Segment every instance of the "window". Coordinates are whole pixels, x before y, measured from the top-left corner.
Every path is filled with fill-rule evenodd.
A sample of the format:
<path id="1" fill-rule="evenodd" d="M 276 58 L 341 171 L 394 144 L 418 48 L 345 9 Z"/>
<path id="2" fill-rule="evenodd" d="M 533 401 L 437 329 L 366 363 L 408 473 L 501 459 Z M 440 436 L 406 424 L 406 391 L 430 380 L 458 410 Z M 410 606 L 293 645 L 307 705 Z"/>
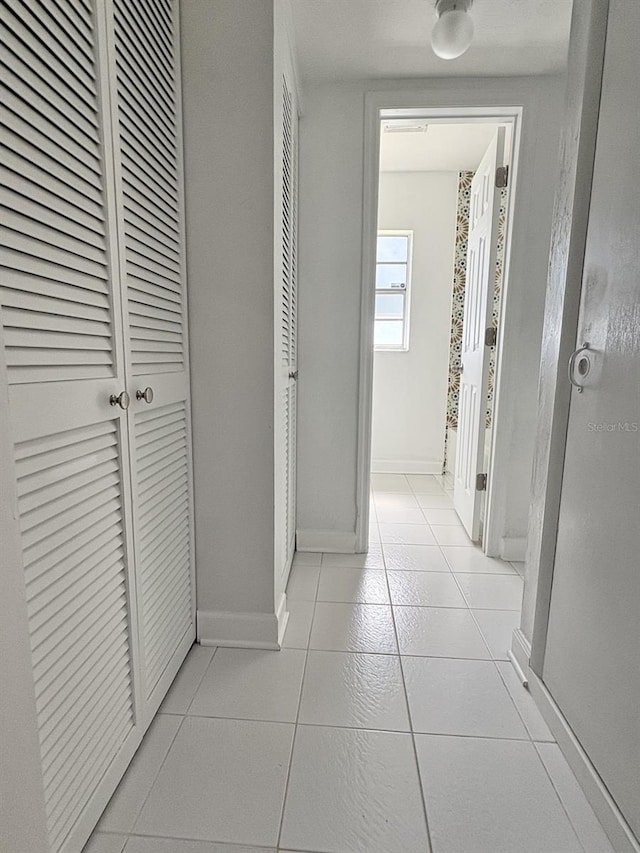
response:
<path id="1" fill-rule="evenodd" d="M 409 299 L 412 241 L 413 231 L 379 231 L 377 241 L 374 346 L 376 350 L 397 351 L 408 351 L 409 313 Z"/>

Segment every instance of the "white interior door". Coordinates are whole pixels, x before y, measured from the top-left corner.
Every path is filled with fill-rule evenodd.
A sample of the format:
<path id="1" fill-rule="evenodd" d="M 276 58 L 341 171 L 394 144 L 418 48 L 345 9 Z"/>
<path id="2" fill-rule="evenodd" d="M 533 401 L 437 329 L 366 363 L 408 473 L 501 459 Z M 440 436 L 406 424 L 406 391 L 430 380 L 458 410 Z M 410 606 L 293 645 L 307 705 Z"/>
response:
<path id="1" fill-rule="evenodd" d="M 297 262 L 298 126 L 297 106 L 294 92 L 287 79 L 282 76 L 281 135 L 278 141 L 281 147 L 281 210 L 278 218 L 279 228 L 281 268 L 276 277 L 276 347 L 275 373 L 276 379 L 276 564 L 285 581 L 290 568 L 295 548 L 296 510 L 296 412 L 297 400 L 296 389 L 298 372 L 297 359 Z"/>
<path id="2" fill-rule="evenodd" d="M 51 851 L 81 848 L 139 741 L 139 693 L 137 684 L 135 601 L 126 412 L 109 400 L 126 390 L 123 332 L 120 317 L 120 289 L 114 221 L 108 101 L 101 71 L 105 58 L 103 34 L 90 4 L 67 1 L 15 3 L 4 4 L 1 26 L 3 48 L 2 105 L 0 311 L 9 385 L 9 414 L 15 447 L 16 507 L 19 516 L 44 790 Z"/>
<path id="3" fill-rule="evenodd" d="M 480 492 L 477 488 L 477 475 L 483 473 L 487 394 L 490 348 L 485 343 L 485 333 L 493 297 L 500 199 L 500 194 L 496 187 L 496 169 L 503 164 L 504 146 L 504 129 L 499 127 L 474 176 L 471 187 L 468 243 L 458 416 L 458 436 L 454 480 L 454 506 L 469 536 L 475 541 L 480 537 Z"/>
<path id="4" fill-rule="evenodd" d="M 638 525 L 640 521 L 640 287 L 639 282 L 640 184 L 637 171 L 637 146 L 640 135 L 640 113 L 637 108 L 637 87 L 640 76 L 640 55 L 636 47 L 640 30 L 640 4 L 613 0 L 610 8 L 593 183 L 583 277 L 582 298 L 577 345 L 590 344 L 574 361 L 572 379 L 585 388 L 572 390 L 547 638 L 542 675 L 545 683 L 623 814 L 640 840 L 640 586 Z"/>
<path id="5" fill-rule="evenodd" d="M 142 4 L 133 0 L 112 0 L 106 5 L 112 56 L 112 86 L 115 98 L 116 166 L 121 275 L 125 283 L 123 303 L 126 367 L 132 399 L 128 415 L 131 454 L 136 577 L 139 611 L 142 682 L 146 721 L 153 716 L 195 636 L 189 384 L 182 192 L 182 175 L 177 3 Z"/>

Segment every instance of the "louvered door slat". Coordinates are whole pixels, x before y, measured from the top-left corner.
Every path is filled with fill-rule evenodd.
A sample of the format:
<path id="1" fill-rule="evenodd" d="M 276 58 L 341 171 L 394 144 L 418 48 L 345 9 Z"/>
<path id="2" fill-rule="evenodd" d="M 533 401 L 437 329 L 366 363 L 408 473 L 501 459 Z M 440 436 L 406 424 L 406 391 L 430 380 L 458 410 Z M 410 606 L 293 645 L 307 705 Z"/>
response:
<path id="1" fill-rule="evenodd" d="M 52 244 L 62 255 L 62 252 L 69 253 L 101 265 L 104 257 L 104 240 L 93 240 L 89 242 L 81 237 L 56 230 L 26 214 L 21 206 L 20 212 L 13 209 L 1 206 L 0 213 L 4 225 L 7 229 L 20 234 L 25 238 L 36 240 L 43 244 Z"/>
<path id="2" fill-rule="evenodd" d="M 105 676 L 101 681 L 100 687 L 86 702 L 80 703 L 77 709 L 83 720 L 76 726 L 66 726 L 57 736 L 51 738 L 49 748 L 43 756 L 43 768 L 51 773 L 51 778 L 63 771 L 65 766 L 64 756 L 69 752 L 76 752 L 91 728 L 97 724 L 103 709 L 108 716 L 118 708 L 126 698 L 125 688 L 119 685 L 117 676 L 118 666 L 121 662 L 120 655 L 125 654 L 126 650 L 112 649 L 109 654 L 113 664 L 113 672 Z"/>
<path id="3" fill-rule="evenodd" d="M 47 75 L 47 80 L 53 75 L 69 86 L 83 87 L 90 97 L 95 87 L 95 76 L 93 68 L 93 61 L 78 63 L 66 46 L 59 43 L 48 29 L 41 24 L 30 12 L 39 8 L 40 4 L 28 4 L 22 0 L 14 0 L 5 5 L 4 19 L 8 27 L 30 52 L 40 57 L 42 61 L 49 69 L 52 75 Z"/>
<path id="4" fill-rule="evenodd" d="M 51 777 L 65 766 L 64 756 L 67 751 L 76 749 L 91 729 L 99 720 L 102 708 L 106 705 L 106 712 L 116 709 L 126 698 L 126 688 L 119 684 L 118 669 L 121 664 L 122 656 L 126 654 L 126 646 L 118 647 L 114 645 L 109 651 L 112 671 L 102 674 L 99 688 L 87 695 L 75 706 L 77 715 L 81 716 L 82 720 L 77 726 L 65 726 L 51 735 L 47 747 L 43 752 L 43 767 L 46 771 L 51 770 Z"/>
<path id="5" fill-rule="evenodd" d="M 297 111 L 294 91 L 288 79 L 289 69 L 284 69 L 281 78 L 280 101 L 280 131 L 279 214 L 278 231 L 280 251 L 279 288 L 279 303 L 277 307 L 275 334 L 276 356 L 281 364 L 276 386 L 277 472 L 276 481 L 277 525 L 277 557 L 281 573 L 286 573 L 291 563 L 295 541 L 295 459 L 296 447 L 295 424 L 296 415 L 297 345 L 297 166 Z"/>
<path id="6" fill-rule="evenodd" d="M 184 516 L 177 512 L 175 519 L 170 526 L 164 527 L 153 537 L 154 542 L 148 547 L 146 553 L 149 560 L 157 560 L 165 556 L 170 548 L 176 551 L 184 551 L 188 546 L 189 531 L 184 528 Z M 147 579 L 147 583 L 143 585 L 143 590 L 147 590 L 152 580 Z M 170 571 L 170 565 L 166 564 L 167 571 Z"/>
<path id="7" fill-rule="evenodd" d="M 43 0 L 44 7 L 48 10 L 49 14 L 55 17 L 60 17 L 66 30 L 70 37 L 77 41 L 79 38 L 83 43 L 90 56 L 92 55 L 93 44 L 90 33 L 87 29 L 86 22 L 81 13 L 78 13 L 73 5 L 57 0 Z"/>
<path id="8" fill-rule="evenodd" d="M 0 121 L 4 130 L 0 152 L 0 311 L 15 433 L 16 487 L 50 853 L 76 853 L 87 838 L 87 814 L 97 814 L 155 710 L 194 637 L 190 441 L 182 207 L 177 20 L 174 0 L 1 0 Z M 108 405 L 111 394 L 127 389 L 133 402 L 127 414 Z M 135 397 L 137 375 L 158 397 L 151 406 Z"/>
<path id="9" fill-rule="evenodd" d="M 73 497 L 67 496 L 59 499 L 60 507 L 50 508 L 42 514 L 42 518 L 29 529 L 29 513 L 25 513 L 22 526 L 24 547 L 28 547 L 52 536 L 62 527 L 68 525 L 78 515 L 81 500 L 83 510 L 88 514 L 110 502 L 119 500 L 120 494 L 117 484 L 117 471 L 103 478 L 111 484 L 105 488 L 102 483 L 97 486 L 93 484 L 77 490 Z M 95 493 L 78 500 L 78 494 L 85 495 L 91 491 Z"/>
<path id="10" fill-rule="evenodd" d="M 127 86 L 128 91 L 132 92 L 132 99 L 127 98 L 127 103 L 131 106 L 132 102 L 137 103 L 141 98 L 146 100 L 144 114 L 151 123 L 152 128 L 158 125 L 166 135 L 165 140 L 171 144 L 172 140 L 173 110 L 169 97 L 162 95 L 154 86 L 142 63 L 138 62 L 133 68 L 127 58 L 121 53 L 118 59 L 118 69 L 123 81 Z"/>
<path id="11" fill-rule="evenodd" d="M 82 797 L 82 792 L 87 789 L 94 790 L 111 762 L 113 753 L 123 741 L 128 732 L 128 723 L 119 720 L 108 728 L 105 721 L 101 720 L 100 724 L 104 732 L 104 737 L 98 746 L 89 753 L 79 765 L 74 784 L 69 794 L 55 812 L 51 814 L 52 832 L 52 840 L 56 848 L 63 842 L 68 832 L 72 828 L 74 823 L 82 813 L 85 807 Z"/>
<path id="12" fill-rule="evenodd" d="M 107 471 L 103 490 L 100 486 L 100 458 L 117 460 L 118 445 L 117 426 L 113 422 L 17 444 L 16 453 L 18 505 L 27 530 L 36 531 L 37 546 L 28 545 L 29 534 L 25 531 L 25 574 L 44 777 L 52 847 L 56 849 L 93 792 L 93 785 L 86 786 L 87 761 L 103 773 L 133 727 L 132 696 L 123 534 L 118 466 Z M 77 552 L 79 530 L 95 549 L 94 539 L 103 520 L 108 519 L 109 548 L 95 554 L 92 560 Z M 89 501 L 89 511 L 78 517 L 78 478 L 90 476 L 97 490 L 94 505 Z M 95 696 L 105 679 L 119 690 L 120 702 L 103 702 Z M 119 656 L 113 657 L 115 645 L 121 650 Z M 56 532 L 47 527 L 55 519 Z M 39 562 L 40 571 L 32 571 Z"/>
<path id="13" fill-rule="evenodd" d="M 81 847 L 85 837 L 72 843 L 71 836 L 117 759 L 131 748 L 136 733 L 130 628 L 132 622 L 123 476 L 123 441 L 119 416 L 108 406 L 108 395 L 122 382 L 123 342 L 116 335 L 118 296 L 106 189 L 108 180 L 103 149 L 104 116 L 97 72 L 97 50 L 93 4 L 78 0 L 2 0 L 2 110 L 3 142 L 1 171 L 0 296 L 2 325 L 15 439 L 16 488 L 45 802 L 51 852 Z M 33 418 L 40 407 L 42 423 Z"/>
<path id="14" fill-rule="evenodd" d="M 188 558 L 184 558 L 181 564 L 176 565 L 177 575 L 172 584 L 158 600 L 151 602 L 155 610 L 155 615 L 145 626 L 148 634 L 153 636 L 148 645 L 146 652 L 146 663 L 151 681 L 156 681 L 159 677 L 176 646 L 189 630 L 190 614 L 190 586 L 187 578 Z"/>
<path id="15" fill-rule="evenodd" d="M 14 97 L 8 99 L 8 105 L 12 108 L 22 103 L 32 106 L 35 113 L 39 115 L 41 120 L 49 121 L 53 124 L 58 123 L 68 135 L 75 134 L 76 138 L 80 137 L 80 143 L 90 149 L 99 145 L 99 136 L 96 130 L 95 114 L 86 106 L 75 105 L 72 99 L 68 101 L 51 83 L 47 83 L 34 76 L 32 86 L 26 82 L 29 78 L 28 70 L 22 67 L 20 75 L 5 67 L 3 75 L 3 82 L 7 89 Z M 69 98 L 73 99 L 73 95 L 70 91 Z"/>
<path id="16" fill-rule="evenodd" d="M 140 574 L 147 696 L 152 692 L 176 646 L 191 627 L 190 531 L 188 511 L 189 471 L 187 460 L 187 424 L 184 403 L 177 403 L 139 414 L 135 419 L 137 501 L 138 565 Z"/>
<path id="17" fill-rule="evenodd" d="M 58 4 L 12 0 L 4 5 L 3 22 L 9 43 L 20 48 L 20 54 L 7 53 L 2 77 L 3 101 L 16 110 L 2 112 L 9 124 L 2 155 L 2 201 L 7 210 L 0 236 L 2 273 L 0 293 L 5 328 L 9 382 L 17 384 L 112 377 L 114 366 L 109 258 L 105 239 L 106 225 L 100 146 L 99 101 L 95 77 L 92 15 L 66 1 Z"/>
<path id="18" fill-rule="evenodd" d="M 93 164 L 90 159 L 85 156 L 82 148 L 76 145 L 73 140 L 57 131 L 48 136 L 44 134 L 28 120 L 24 110 L 20 115 L 16 115 L 3 104 L 0 108 L 0 120 L 9 134 L 8 139 L 15 137 L 23 141 L 33 148 L 42 151 L 50 161 L 57 162 L 70 169 L 75 170 L 81 179 L 97 187 L 100 187 L 100 174 L 95 168 L 99 163 Z M 17 139 L 13 139 L 15 147 L 20 144 Z"/>
<path id="19" fill-rule="evenodd" d="M 173 41 L 174 24 L 170 5 L 146 7 L 121 0 L 115 0 L 114 30 L 117 64 L 116 78 L 120 116 L 121 156 L 124 214 L 124 232 L 129 300 L 130 359 L 134 375 L 182 372 L 185 366 L 184 332 L 183 265 L 180 235 L 180 197 L 178 183 L 178 153 L 176 115 L 176 74 Z M 171 341 L 148 334 L 149 329 L 162 329 L 175 333 Z M 146 330 L 143 344 L 138 345 L 138 330 Z M 152 154 L 151 167 L 146 165 L 145 151 Z M 161 252 L 155 247 L 158 241 L 164 247 Z"/>
<path id="20" fill-rule="evenodd" d="M 137 5 L 126 0 L 120 0 L 115 8 L 116 16 L 116 24 L 121 32 L 122 41 L 127 43 L 127 51 L 122 51 L 122 58 L 126 62 L 130 57 L 136 68 L 140 68 L 141 75 L 145 75 L 151 88 L 166 91 L 169 103 L 173 104 L 173 90 L 174 70 L 172 61 L 167 62 L 173 51 L 172 44 L 159 44 L 155 36 L 154 28 L 145 26 L 137 12 Z M 172 11 L 169 5 L 162 10 L 162 15 L 167 19 L 171 19 Z M 169 28 L 173 33 L 173 26 L 169 23 Z"/>
<path id="21" fill-rule="evenodd" d="M 142 230 L 138 227 L 139 221 L 138 217 L 132 211 L 128 211 L 128 228 L 130 235 L 132 249 L 137 245 L 144 246 L 155 251 L 156 255 L 163 257 L 171 264 L 180 269 L 180 258 L 176 250 L 166 246 L 163 235 L 147 223 L 144 228 L 147 230 Z M 144 249 L 140 249 L 140 253 L 144 255 Z"/>
<path id="22" fill-rule="evenodd" d="M 0 183 L 5 189 L 2 198 L 5 205 L 15 200 L 15 209 L 26 212 L 29 206 L 37 221 L 50 226 L 56 230 L 67 234 L 68 223 L 72 222 L 102 237 L 106 234 L 102 217 L 97 218 L 57 195 L 34 182 L 28 180 L 22 175 L 16 172 L 11 172 L 0 165 Z"/>
<path id="23" fill-rule="evenodd" d="M 151 625 L 162 615 L 160 605 L 171 599 L 173 586 L 187 583 L 185 572 L 175 573 L 175 566 L 188 560 L 188 555 L 185 550 L 186 535 L 174 541 L 157 560 L 153 579 L 147 579 L 147 583 L 142 585 L 145 593 L 149 608 L 153 608 L 154 615 L 148 619 L 147 627 Z M 148 650 L 152 647 L 150 643 Z"/>
<path id="24" fill-rule="evenodd" d="M 50 735 L 58 727 L 64 728 L 73 723 L 71 715 L 76 713 L 78 701 L 84 696 L 90 695 L 97 685 L 108 673 L 113 663 L 112 645 L 121 641 L 121 628 L 124 619 L 120 601 L 116 600 L 110 607 L 97 615 L 90 610 L 79 624 L 79 628 L 69 635 L 68 642 L 42 657 L 35 675 L 39 676 L 37 698 L 41 701 L 42 713 L 47 715 L 41 727 L 41 742 L 45 748 Z M 89 643 L 81 644 L 77 640 L 86 624 L 94 624 Z M 68 652 L 68 661 L 55 660 L 53 651 Z M 96 671 L 96 667 L 100 662 L 102 656 L 106 663 Z M 68 676 L 62 681 L 61 674 Z"/>
<path id="25" fill-rule="evenodd" d="M 170 19 L 167 14 L 170 10 L 170 4 L 163 0 L 152 0 L 151 3 L 146 0 L 139 0 L 135 7 L 141 11 L 143 19 L 146 19 L 147 24 L 156 34 L 158 39 L 162 41 L 169 50 L 173 50 L 173 38 L 172 29 L 169 23 Z M 130 8 L 132 3 L 128 3 Z"/>
<path id="26" fill-rule="evenodd" d="M 156 263 L 149 257 L 145 258 L 138 252 L 132 250 L 126 254 L 129 263 L 130 277 L 131 284 L 139 291 L 146 292 L 145 282 L 157 288 L 155 292 L 177 304 L 170 306 L 171 310 L 178 310 L 181 303 L 181 283 L 180 276 L 173 270 Z"/>
<path id="27" fill-rule="evenodd" d="M 131 196 L 135 203 L 146 210 L 155 220 L 160 222 L 170 230 L 173 229 L 177 234 L 178 226 L 176 216 L 170 205 L 156 193 L 151 190 L 150 183 L 147 177 L 139 173 L 138 168 L 134 160 L 124 157 L 124 161 L 128 167 L 123 177 L 126 193 L 126 197 Z"/>
<path id="28" fill-rule="evenodd" d="M 6 276 L 9 283 L 4 298 L 5 309 L 3 315 L 7 329 L 24 329 L 25 333 L 39 329 L 54 332 L 67 332 L 71 334 L 91 334 L 109 338 L 111 334 L 109 310 L 99 303 L 104 299 L 88 290 L 71 286 L 53 284 L 32 279 L 34 283 L 34 292 L 29 294 L 21 287 L 11 286 L 18 283 L 13 276 Z M 39 288 L 51 290 L 49 298 L 37 292 Z"/>
<path id="29" fill-rule="evenodd" d="M 31 234 L 0 226 L 0 238 L 5 248 L 3 256 L 9 266 L 37 275 L 63 281 L 83 287 L 85 278 L 104 292 L 108 293 L 108 285 L 106 269 L 98 254 L 98 261 L 87 257 L 88 253 L 78 254 L 77 247 L 65 248 L 52 242 L 56 238 L 49 233 L 46 241 Z M 43 233 L 49 230 L 42 226 Z"/>
<path id="30" fill-rule="evenodd" d="M 156 174 L 162 174 L 166 171 L 170 174 L 175 174 L 175 168 L 170 161 L 165 162 L 164 147 L 159 143 L 154 134 L 145 133 L 145 129 L 140 127 L 136 119 L 135 111 L 123 100 L 119 114 L 121 126 L 127 135 L 126 151 L 134 149 L 153 165 Z"/>
<path id="31" fill-rule="evenodd" d="M 26 142 L 18 154 L 2 145 L 3 167 L 45 191 L 94 218 L 100 220 L 103 216 L 102 197 L 100 192 L 90 185 L 79 182 L 73 172 L 47 158 L 43 152 L 39 152 Z M 7 179 L 10 187 L 14 185 L 15 180 L 12 176 Z M 36 160 L 38 165 L 33 165 Z"/>
<path id="32" fill-rule="evenodd" d="M 141 549 L 156 540 L 159 531 L 165 529 L 167 524 L 166 518 L 170 516 L 172 520 L 178 518 L 182 519 L 182 513 L 189 505 L 189 495 L 188 490 L 181 490 L 183 491 L 174 496 L 172 500 L 158 507 L 153 511 L 148 514 L 140 528 L 139 539 Z"/>
<path id="33" fill-rule="evenodd" d="M 51 4 L 46 0 L 39 0 L 37 4 L 31 3 L 26 0 L 20 0 L 21 4 L 28 13 L 26 19 L 33 32 L 37 33 L 38 37 L 49 44 L 51 39 L 55 39 L 64 52 L 67 62 L 75 67 L 83 75 L 90 78 L 94 76 L 92 43 L 72 36 L 73 30 L 64 26 L 67 16 L 61 16 L 59 10 L 51 11 Z"/>
<path id="34" fill-rule="evenodd" d="M 180 260 L 177 255 L 171 256 L 163 249 L 155 248 L 148 239 L 145 241 L 139 240 L 133 229 L 130 234 L 129 253 L 129 257 L 133 263 L 139 263 L 141 268 L 156 269 L 160 276 L 164 276 L 169 272 L 173 272 L 178 286 L 180 281 Z M 148 268 L 147 264 L 154 264 Z"/>
<path id="35" fill-rule="evenodd" d="M 60 82 L 75 92 L 76 96 L 90 105 L 93 103 L 91 95 L 91 88 L 78 87 L 76 79 L 53 54 L 48 54 L 43 58 L 33 48 L 33 42 L 30 35 L 23 25 L 18 16 L 14 15 L 9 10 L 4 14 L 3 22 L 7 26 L 0 25 L 0 34 L 7 51 L 15 56 L 23 59 L 28 69 L 28 73 L 34 74 L 48 85 Z M 7 66 L 11 63 L 7 55 Z"/>

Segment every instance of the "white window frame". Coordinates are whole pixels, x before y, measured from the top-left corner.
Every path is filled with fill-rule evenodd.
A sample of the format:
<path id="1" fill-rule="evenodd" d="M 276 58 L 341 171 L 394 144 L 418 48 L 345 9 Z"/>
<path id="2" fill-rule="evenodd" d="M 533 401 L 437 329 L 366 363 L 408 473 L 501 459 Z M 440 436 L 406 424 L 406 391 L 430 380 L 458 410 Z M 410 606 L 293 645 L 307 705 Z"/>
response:
<path id="1" fill-rule="evenodd" d="M 398 236 L 407 237 L 407 259 L 406 264 L 407 268 L 406 285 L 405 290 L 391 289 L 382 289 L 376 288 L 374 278 L 374 305 L 375 307 L 375 296 L 382 294 L 389 294 L 396 295 L 401 292 L 404 296 L 403 329 L 402 343 L 398 345 L 374 344 L 374 351 L 379 352 L 409 352 L 410 313 L 413 246 L 413 230 L 407 229 L 379 229 L 376 237 L 387 236 Z M 374 308 L 374 342 L 375 340 L 375 323 L 380 322 L 392 322 L 388 320 L 384 320 L 376 317 Z M 376 258 L 376 272 L 379 263 Z"/>

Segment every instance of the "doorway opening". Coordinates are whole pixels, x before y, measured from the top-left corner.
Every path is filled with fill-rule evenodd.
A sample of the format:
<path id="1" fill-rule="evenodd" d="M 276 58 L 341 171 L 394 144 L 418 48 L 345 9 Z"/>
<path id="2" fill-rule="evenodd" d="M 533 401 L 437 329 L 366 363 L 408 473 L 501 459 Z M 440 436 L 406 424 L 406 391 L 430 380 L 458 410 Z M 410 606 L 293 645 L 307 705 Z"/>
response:
<path id="1" fill-rule="evenodd" d="M 451 527 L 442 536 L 475 541 L 489 557 L 498 555 L 491 537 L 492 503 L 492 458 L 501 431 L 494 429 L 499 413 L 500 316 L 508 281 L 510 226 L 520 130 L 520 109 L 418 110 L 372 109 L 368 153 L 369 181 L 364 233 L 362 328 L 370 332 L 361 352 L 360 501 L 358 540 L 363 551 L 369 536 L 368 504 L 371 485 L 383 491 L 434 495 L 415 508 L 415 522 Z"/>

